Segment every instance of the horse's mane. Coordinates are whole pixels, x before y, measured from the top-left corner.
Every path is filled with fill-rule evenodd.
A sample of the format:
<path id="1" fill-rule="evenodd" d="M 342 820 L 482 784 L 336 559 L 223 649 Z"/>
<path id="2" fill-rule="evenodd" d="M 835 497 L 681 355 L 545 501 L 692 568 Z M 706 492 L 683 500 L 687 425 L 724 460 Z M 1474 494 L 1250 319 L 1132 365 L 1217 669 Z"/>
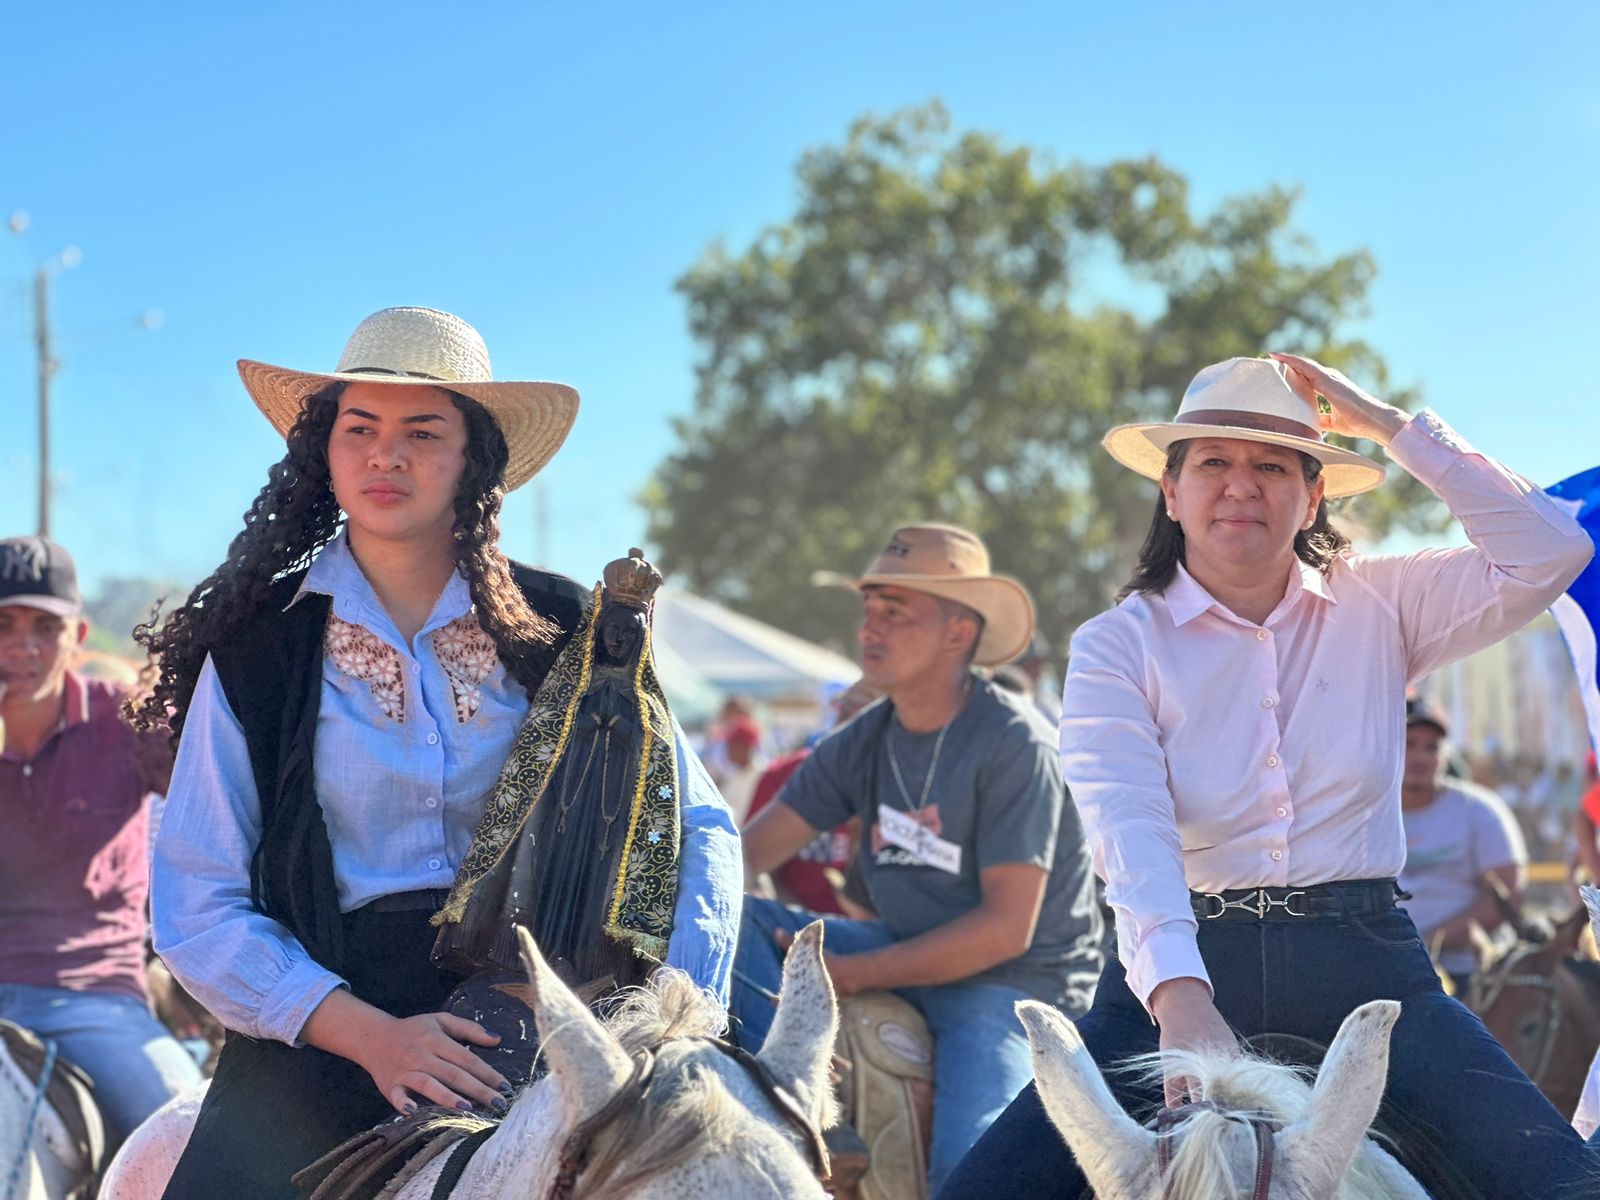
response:
<path id="1" fill-rule="evenodd" d="M 1191 1078 L 1197 1096 L 1237 1115 L 1266 1117 L 1285 1127 L 1307 1116 L 1311 1103 L 1313 1074 L 1309 1069 L 1246 1053 L 1212 1053 L 1173 1050 L 1134 1057 L 1126 1065 L 1159 1095 L 1167 1071 Z M 1176 1143 L 1168 1183 L 1170 1195 L 1203 1196 L 1211 1200 L 1250 1200 L 1253 1184 L 1236 1178 L 1232 1163 L 1256 1161 L 1256 1132 L 1248 1123 L 1203 1108 L 1194 1110 L 1172 1128 Z M 1336 1196 L 1336 1200 L 1379 1200 L 1392 1195 L 1383 1172 L 1372 1163 L 1372 1155 L 1359 1150 Z"/>
<path id="2" fill-rule="evenodd" d="M 698 1064 L 677 1071 L 658 1069 L 641 1103 L 630 1105 L 596 1140 L 589 1163 L 575 1193 L 575 1200 L 617 1200 L 632 1194 L 643 1182 L 688 1160 L 691 1156 L 702 1157 L 733 1145 L 744 1111 L 714 1072 Z M 644 986 L 627 991 L 604 1023 L 628 1054 L 656 1049 L 675 1037 L 716 1036 L 724 1026 L 722 1008 L 684 972 L 663 968 Z"/>

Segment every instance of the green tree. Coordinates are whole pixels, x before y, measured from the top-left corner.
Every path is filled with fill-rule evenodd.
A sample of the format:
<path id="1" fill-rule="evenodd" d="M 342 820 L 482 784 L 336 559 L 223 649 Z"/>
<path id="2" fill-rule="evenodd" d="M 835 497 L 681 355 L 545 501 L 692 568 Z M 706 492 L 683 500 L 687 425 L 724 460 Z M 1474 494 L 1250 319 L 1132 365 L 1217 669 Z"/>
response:
<path id="1" fill-rule="evenodd" d="M 1062 167 L 984 133 L 955 134 L 938 102 L 890 116 L 857 120 L 843 146 L 814 149 L 800 159 L 798 212 L 735 255 L 717 243 L 678 281 L 701 352 L 694 411 L 674 424 L 680 446 L 659 466 L 643 496 L 664 567 L 684 585 L 805 636 L 848 640 L 856 604 L 808 586 L 814 569 L 860 570 L 896 524 L 925 517 L 963 524 L 986 538 L 998 570 L 1021 577 L 1034 593 L 1044 632 L 1055 641 L 1105 606 L 1127 575 L 1154 508 L 1155 487 L 1115 464 L 1098 444 L 1112 424 L 1169 417 L 1194 370 L 1209 362 L 1272 348 L 1309 353 L 1385 394 L 1386 368 L 1374 350 L 1340 332 L 1362 309 L 1375 264 L 1365 251 L 1324 259 L 1290 226 L 1296 193 L 1277 187 L 1227 200 L 1210 213 L 1192 212 L 1186 179 L 1154 158 Z M 1373 536 L 1396 524 L 1437 525 L 1440 511 L 1416 485 L 1401 477 L 1341 516 Z"/>

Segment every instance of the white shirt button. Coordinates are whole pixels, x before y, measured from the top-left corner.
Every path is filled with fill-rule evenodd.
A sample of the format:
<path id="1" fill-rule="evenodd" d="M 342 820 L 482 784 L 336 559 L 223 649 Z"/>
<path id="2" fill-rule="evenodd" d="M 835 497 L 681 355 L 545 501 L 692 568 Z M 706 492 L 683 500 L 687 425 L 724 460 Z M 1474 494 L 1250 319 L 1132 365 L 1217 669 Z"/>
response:
<path id="1" fill-rule="evenodd" d="M 1275 861 L 1280 861 L 1283 857 L 1283 852 L 1280 850 L 1275 850 L 1271 852 L 1271 858 Z"/>
<path id="2" fill-rule="evenodd" d="M 1268 638 L 1268 633 L 1265 629 L 1257 631 L 1256 635 L 1257 641 L 1264 641 Z"/>
<path id="3" fill-rule="evenodd" d="M 439 736 L 435 733 L 430 733 L 426 739 L 428 746 L 436 745 L 439 741 Z"/>
<path id="4" fill-rule="evenodd" d="M 24 777 L 32 777 L 33 769 L 31 764 L 24 764 L 21 772 Z"/>
<path id="5" fill-rule="evenodd" d="M 1286 807 L 1280 806 L 1275 809 L 1276 817 L 1283 818 L 1287 816 L 1287 811 Z M 432 802 L 430 799 L 430 805 Z"/>
<path id="6" fill-rule="evenodd" d="M 1267 757 L 1266 764 L 1269 768 L 1276 768 L 1279 764 L 1279 758 L 1275 755 Z"/>
<path id="7" fill-rule="evenodd" d="M 430 796 L 424 800 L 425 806 L 430 808 L 434 808 L 438 806 L 439 801 L 436 797 Z M 1280 810 L 1280 815 L 1282 815 L 1282 810 Z"/>
<path id="8" fill-rule="evenodd" d="M 1271 697 L 1262 698 L 1261 705 L 1264 709 L 1270 709 L 1274 707 L 1276 701 Z"/>
<path id="9" fill-rule="evenodd" d="M 420 673 L 420 663 L 414 661 L 411 665 L 411 670 L 414 675 Z"/>
<path id="10" fill-rule="evenodd" d="M 428 859 L 428 866 L 430 870 L 438 870 L 441 866 L 441 860 L 437 858 Z"/>

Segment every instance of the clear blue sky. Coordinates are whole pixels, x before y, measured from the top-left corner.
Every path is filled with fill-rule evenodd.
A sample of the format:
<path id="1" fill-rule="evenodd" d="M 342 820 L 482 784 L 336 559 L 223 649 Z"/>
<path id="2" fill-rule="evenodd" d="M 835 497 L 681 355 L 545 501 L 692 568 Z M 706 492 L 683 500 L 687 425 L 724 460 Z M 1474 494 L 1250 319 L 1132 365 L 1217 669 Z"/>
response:
<path id="1" fill-rule="evenodd" d="M 1468 437 L 1543 484 L 1600 462 L 1600 393 L 1594 365 L 1600 210 L 1600 5 L 1346 4 L 1311 12 L 1277 4 L 948 4 L 673 5 L 423 4 L 12 4 L 0 37 L 0 216 L 27 209 L 30 232 L 0 236 L 0 527 L 21 532 L 34 527 L 34 413 L 28 282 L 35 263 L 71 243 L 85 258 L 56 282 L 56 535 L 76 552 L 88 585 L 111 573 L 197 577 L 217 562 L 281 445 L 245 396 L 232 366 L 238 356 L 329 369 L 358 319 L 387 304 L 425 304 L 459 312 L 484 332 L 500 376 L 567 380 L 584 393 L 578 428 L 545 475 L 551 530 L 547 564 L 587 580 L 638 537 L 645 521 L 632 496 L 672 443 L 667 419 L 690 406 L 694 355 L 673 281 L 715 237 L 737 246 L 793 209 L 793 164 L 804 147 L 839 139 L 853 117 L 942 97 L 956 122 L 1087 163 L 1153 152 L 1190 177 L 1199 204 L 1275 182 L 1304 187 L 1298 225 L 1328 254 L 1369 247 L 1381 267 L 1364 333 Z M 533 489 L 510 498 L 505 543 L 515 557 L 536 557 Z M 166 314 L 159 332 L 136 332 L 133 316 L 153 306 Z"/>

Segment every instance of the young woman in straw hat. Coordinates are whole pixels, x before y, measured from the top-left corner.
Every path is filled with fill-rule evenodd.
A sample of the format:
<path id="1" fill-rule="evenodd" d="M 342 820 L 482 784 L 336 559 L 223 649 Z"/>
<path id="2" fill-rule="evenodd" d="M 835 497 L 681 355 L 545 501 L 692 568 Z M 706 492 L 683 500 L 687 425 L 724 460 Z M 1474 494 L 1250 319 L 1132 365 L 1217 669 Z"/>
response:
<path id="1" fill-rule="evenodd" d="M 429 961 L 438 910 L 538 687 L 584 618 L 589 592 L 569 579 L 509 563 L 496 542 L 502 495 L 528 480 L 558 449 L 575 419 L 578 395 L 561 384 L 492 381 L 483 340 L 461 319 L 425 308 L 379 311 L 356 330 L 332 375 L 240 362 L 245 387 L 288 443 L 222 563 L 161 626 L 139 631 L 161 670 L 159 686 L 134 716 L 151 725 L 169 718 L 181 741 L 156 856 L 152 890 L 155 946 L 176 975 L 231 1031 L 188 1148 L 166 1193 L 169 1198 L 293 1197 L 290 1175 L 342 1140 L 416 1104 L 499 1107 L 506 1081 L 468 1048 L 495 1043 L 478 1024 L 437 1011 L 458 979 Z M 667 960 L 725 998 L 742 880 L 732 820 L 679 738 L 681 871 Z"/>
<path id="2" fill-rule="evenodd" d="M 1574 521 L 1529 483 L 1471 448 L 1429 411 L 1412 418 L 1309 359 L 1284 354 L 1218 363 L 1196 376 L 1173 422 L 1113 429 L 1105 443 L 1116 459 L 1161 483 L 1154 521 L 1121 604 L 1076 631 L 1064 693 L 1061 760 L 1117 920 L 1118 950 L 1079 1029 L 1102 1067 L 1160 1048 L 1214 1047 L 1271 1030 L 1329 1043 L 1342 1018 L 1364 1002 L 1385 997 L 1403 1003 L 1392 1041 L 1387 1110 L 1404 1139 L 1402 1156 L 1445 1194 L 1546 1198 L 1595 1194 L 1600 1164 L 1464 1006 L 1444 994 L 1393 882 L 1406 857 L 1398 798 L 1404 751 L 1403 704 L 1407 682 L 1498 640 L 1543 611 L 1585 567 L 1593 548 Z M 1326 500 L 1377 486 L 1384 469 L 1322 440 L 1324 431 L 1372 440 L 1437 493 L 1461 522 L 1472 545 L 1395 557 L 1357 556 L 1327 518 Z M 1084 1181 L 1030 1086 L 958 1168 L 943 1197 L 1079 1197 Z M 1144 1089 L 1114 1073 L 1120 1099 L 1139 1118 L 1185 1093 L 1181 1077 Z"/>

